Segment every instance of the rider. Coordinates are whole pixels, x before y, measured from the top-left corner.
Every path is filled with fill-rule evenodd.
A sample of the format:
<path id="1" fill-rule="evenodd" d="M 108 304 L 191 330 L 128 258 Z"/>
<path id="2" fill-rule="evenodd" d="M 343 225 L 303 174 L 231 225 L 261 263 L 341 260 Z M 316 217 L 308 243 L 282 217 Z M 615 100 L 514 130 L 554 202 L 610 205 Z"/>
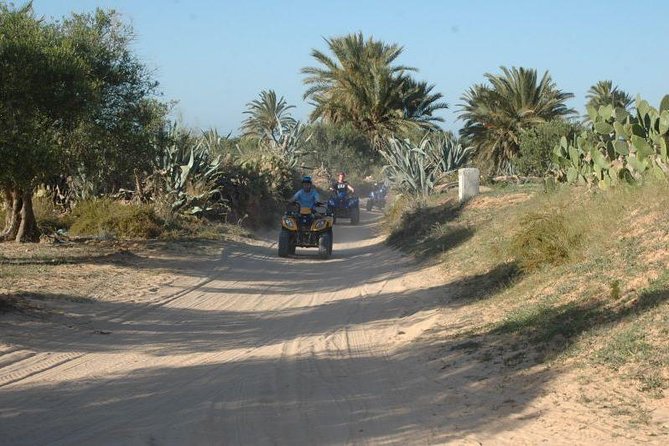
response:
<path id="1" fill-rule="evenodd" d="M 374 185 L 374 191 L 381 197 L 385 197 L 387 190 L 387 188 L 385 182 L 381 183 L 376 182 Z"/>
<path id="2" fill-rule="evenodd" d="M 312 208 L 321 201 L 318 193 L 316 189 L 312 186 L 312 180 L 310 176 L 304 176 L 302 180 L 302 188 L 295 193 L 291 199 L 291 202 L 295 202 L 299 203 L 301 207 Z"/>
<path id="3" fill-rule="evenodd" d="M 339 194 L 339 193 L 344 192 L 348 195 L 348 192 L 353 193 L 355 192 L 354 188 L 347 182 L 345 180 L 346 175 L 343 171 L 338 173 L 338 181 L 332 185 L 331 189 Z"/>

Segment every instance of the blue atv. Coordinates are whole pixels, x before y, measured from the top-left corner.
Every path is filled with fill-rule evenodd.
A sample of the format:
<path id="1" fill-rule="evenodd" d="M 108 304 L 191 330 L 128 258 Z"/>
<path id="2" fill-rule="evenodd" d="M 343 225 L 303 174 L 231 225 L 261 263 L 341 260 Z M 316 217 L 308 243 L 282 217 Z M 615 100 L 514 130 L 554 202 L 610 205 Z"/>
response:
<path id="1" fill-rule="evenodd" d="M 366 205 L 366 211 L 372 211 L 374 207 L 378 207 L 379 209 L 383 210 L 386 204 L 387 188 L 384 184 L 380 184 L 376 183 L 372 191 L 369 195 Z"/>
<path id="2" fill-rule="evenodd" d="M 360 219 L 359 198 L 355 196 L 349 196 L 346 191 L 334 192 L 328 202 L 328 207 L 334 218 L 335 224 L 338 218 L 346 218 L 350 219 L 351 224 L 356 225 L 358 224 Z"/>

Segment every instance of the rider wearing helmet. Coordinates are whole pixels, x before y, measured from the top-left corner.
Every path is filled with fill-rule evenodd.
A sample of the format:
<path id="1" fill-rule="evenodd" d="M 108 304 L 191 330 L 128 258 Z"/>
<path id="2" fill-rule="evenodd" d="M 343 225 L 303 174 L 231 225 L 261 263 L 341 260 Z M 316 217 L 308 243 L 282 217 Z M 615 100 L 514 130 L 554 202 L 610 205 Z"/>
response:
<path id="1" fill-rule="evenodd" d="M 332 184 L 331 190 L 338 193 L 342 192 L 349 193 L 347 192 L 353 193 L 355 192 L 354 188 L 347 182 L 345 180 L 346 175 L 343 171 L 339 173 L 337 182 Z"/>
<path id="2" fill-rule="evenodd" d="M 302 180 L 302 188 L 295 193 L 290 201 L 299 203 L 301 207 L 309 208 L 313 208 L 316 204 L 320 202 L 320 198 L 318 192 L 314 189 L 312 184 L 312 180 L 310 176 L 304 176 Z"/>

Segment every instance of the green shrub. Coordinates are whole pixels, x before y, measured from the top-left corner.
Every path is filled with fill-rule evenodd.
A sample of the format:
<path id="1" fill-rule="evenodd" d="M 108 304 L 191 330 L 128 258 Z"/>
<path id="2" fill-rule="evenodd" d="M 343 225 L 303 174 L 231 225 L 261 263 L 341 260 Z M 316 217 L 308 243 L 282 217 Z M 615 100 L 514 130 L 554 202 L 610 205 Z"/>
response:
<path id="1" fill-rule="evenodd" d="M 305 167 L 313 169 L 323 166 L 334 174 L 340 171 L 346 171 L 350 183 L 359 184 L 361 179 L 373 173 L 374 168 L 379 165 L 379 156 L 374 150 L 366 136 L 350 125 L 341 125 L 317 123 L 310 126 L 307 131 L 310 135 L 304 145 L 304 149 L 307 153 L 304 159 Z"/>
<path id="2" fill-rule="evenodd" d="M 60 229 L 69 229 L 71 222 L 70 216 L 64 213 L 55 206 L 50 196 L 46 195 L 41 195 L 38 193 L 33 199 L 33 208 L 39 227 L 45 232 L 52 233 Z"/>
<path id="3" fill-rule="evenodd" d="M 555 120 L 539 124 L 532 128 L 522 132 L 519 141 L 519 156 L 513 161 L 518 174 L 530 176 L 543 176 L 552 168 L 553 164 L 552 160 L 554 147 L 559 144 L 560 138 L 564 136 L 568 139 L 572 139 L 580 127 L 576 124 L 558 120 Z"/>
<path id="4" fill-rule="evenodd" d="M 259 227 L 271 225 L 276 223 L 277 213 L 283 210 L 285 202 L 299 186 L 297 172 L 289 166 L 287 162 L 276 155 L 264 154 L 257 154 L 240 162 L 233 162 L 223 167 L 224 173 L 222 183 L 224 192 L 233 212 L 228 221 L 233 224 L 242 221 L 247 225 L 253 227 Z"/>
<path id="5" fill-rule="evenodd" d="M 155 210 L 148 205 L 124 204 L 120 202 L 107 199 L 101 199 L 82 202 L 73 210 L 71 218 L 73 222 L 69 232 L 74 235 L 105 236 L 110 236 L 122 238 L 154 238 L 159 236 L 163 229 L 163 222 L 156 214 Z"/>
<path id="6" fill-rule="evenodd" d="M 509 245 L 509 253 L 518 263 L 525 272 L 536 270 L 546 265 L 557 265 L 571 259 L 578 251 L 582 244 L 581 234 L 577 231 L 572 222 L 564 213 L 555 209 L 542 212 L 533 212 L 525 215 L 520 221 L 518 230 L 511 238 Z"/>

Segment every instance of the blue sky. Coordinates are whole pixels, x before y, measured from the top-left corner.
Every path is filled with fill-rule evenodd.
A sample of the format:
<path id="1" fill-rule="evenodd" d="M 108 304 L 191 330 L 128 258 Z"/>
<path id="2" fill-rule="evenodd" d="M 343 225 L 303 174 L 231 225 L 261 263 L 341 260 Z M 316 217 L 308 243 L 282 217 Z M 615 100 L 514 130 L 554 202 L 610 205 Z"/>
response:
<path id="1" fill-rule="evenodd" d="M 404 45 L 400 62 L 419 68 L 418 77 L 436 85 L 451 107 L 442 113 L 444 128 L 454 130 L 462 126 L 456 115 L 460 95 L 474 83 L 482 82 L 484 72 L 497 72 L 499 66 L 524 66 L 549 71 L 560 88 L 576 94 L 570 105 L 582 112 L 588 87 L 600 79 L 610 79 L 633 95 L 638 94 L 656 104 L 669 89 L 669 59 L 667 55 L 669 2 L 661 0 L 619 1 L 555 1 L 429 0 L 415 1 L 328 0 L 266 0 L 33 0 L 37 15 L 58 18 L 73 12 L 91 11 L 98 7 L 117 10 L 132 24 L 137 34 L 136 51 L 155 72 L 165 99 L 179 101 L 175 113 L 189 126 L 236 132 L 244 116 L 245 104 L 255 98 L 262 89 L 274 89 L 296 107 L 294 117 L 305 120 L 311 107 L 301 99 L 304 89 L 300 68 L 313 64 L 310 53 L 313 48 L 325 49 L 323 38 L 360 31 L 379 39 Z"/>

